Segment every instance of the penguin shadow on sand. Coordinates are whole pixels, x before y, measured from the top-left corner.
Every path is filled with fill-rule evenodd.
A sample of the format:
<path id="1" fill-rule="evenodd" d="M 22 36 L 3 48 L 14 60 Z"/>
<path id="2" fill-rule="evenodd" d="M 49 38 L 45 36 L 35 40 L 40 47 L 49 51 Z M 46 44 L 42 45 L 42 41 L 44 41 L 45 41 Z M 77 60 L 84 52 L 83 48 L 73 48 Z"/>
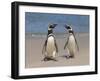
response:
<path id="1" fill-rule="evenodd" d="M 64 25 L 65 29 L 67 31 L 66 35 L 68 35 L 63 38 L 65 39 L 66 37 L 65 43 L 64 41 L 64 46 L 62 47 L 60 47 L 60 44 L 59 47 L 60 48 L 62 48 L 60 49 L 64 51 L 62 52 L 67 54 L 62 55 L 64 54 L 60 54 L 60 50 L 58 54 L 58 46 L 56 40 L 55 34 L 53 33 L 53 29 L 58 25 L 56 24 L 50 24 L 48 27 L 48 32 L 47 37 L 45 41 L 43 46 L 42 53 L 44 56 L 43 60 L 41 61 L 55 61 L 57 62 L 62 59 L 58 59 L 61 57 L 62 58 L 71 59 L 69 58 L 74 58 L 77 51 L 79 51 L 79 46 L 78 48 L 77 40 L 76 40 L 74 32 L 71 26 L 67 25 Z M 65 51 L 66 49 L 66 52 Z"/>

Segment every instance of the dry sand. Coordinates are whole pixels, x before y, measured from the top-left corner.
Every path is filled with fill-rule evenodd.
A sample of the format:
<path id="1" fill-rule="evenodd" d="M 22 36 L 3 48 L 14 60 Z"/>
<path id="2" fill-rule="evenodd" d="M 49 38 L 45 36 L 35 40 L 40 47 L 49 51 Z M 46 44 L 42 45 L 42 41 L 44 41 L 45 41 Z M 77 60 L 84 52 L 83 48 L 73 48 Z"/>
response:
<path id="1" fill-rule="evenodd" d="M 57 37 L 56 35 L 56 40 L 58 45 L 58 49 L 59 51 L 56 57 L 56 59 L 59 61 L 42 61 L 44 57 L 43 58 L 42 51 L 43 45 L 45 41 L 45 37 L 35 37 L 33 36 L 32 38 L 32 35 L 26 35 L 25 42 L 25 67 L 28 68 L 43 67 L 49 67 L 64 66 L 75 66 L 84 65 L 88 65 L 89 63 L 89 35 L 86 33 L 78 33 L 80 34 L 76 34 L 76 38 L 79 46 L 79 53 L 77 54 L 75 54 L 75 58 L 73 58 L 67 59 L 61 56 L 66 55 L 67 51 L 66 53 L 66 50 L 63 50 L 65 42 L 66 42 L 66 38 L 59 36 Z"/>

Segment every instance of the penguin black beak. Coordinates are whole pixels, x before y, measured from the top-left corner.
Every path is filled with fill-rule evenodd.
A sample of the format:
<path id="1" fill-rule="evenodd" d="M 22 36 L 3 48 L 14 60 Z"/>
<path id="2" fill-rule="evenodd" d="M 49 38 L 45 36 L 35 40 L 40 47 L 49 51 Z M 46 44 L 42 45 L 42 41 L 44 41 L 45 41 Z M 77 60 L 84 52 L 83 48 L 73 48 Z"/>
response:
<path id="1" fill-rule="evenodd" d="M 52 24 L 55 26 L 57 26 L 57 24 Z"/>
<path id="2" fill-rule="evenodd" d="M 52 28 L 53 27 L 54 29 L 57 25 L 58 24 L 53 24 Z"/>
<path id="3" fill-rule="evenodd" d="M 67 30 L 67 25 L 65 25 L 64 26 Z"/>

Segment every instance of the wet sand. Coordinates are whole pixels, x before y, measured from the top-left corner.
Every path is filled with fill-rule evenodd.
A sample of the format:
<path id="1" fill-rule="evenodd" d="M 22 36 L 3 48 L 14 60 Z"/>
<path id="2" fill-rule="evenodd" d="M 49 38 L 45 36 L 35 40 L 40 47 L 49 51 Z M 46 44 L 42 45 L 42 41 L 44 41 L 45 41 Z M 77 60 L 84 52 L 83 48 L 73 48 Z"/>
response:
<path id="1" fill-rule="evenodd" d="M 66 42 L 66 39 L 67 35 L 62 37 L 60 36 L 56 36 L 56 40 L 58 45 L 58 51 L 59 51 L 57 55 L 56 54 L 56 59 L 59 61 L 51 61 L 53 60 L 49 61 L 42 61 L 44 57 L 42 53 L 43 44 L 44 44 L 46 38 L 45 36 L 43 37 L 34 37 L 34 34 L 33 36 L 29 34 L 30 35 L 26 35 L 25 40 L 25 68 L 29 68 L 44 67 L 50 67 L 65 66 L 76 66 L 85 65 L 89 65 L 89 35 L 86 33 L 78 33 L 80 34 L 76 34 L 76 38 L 79 46 L 79 53 L 74 55 L 76 56 L 73 58 L 67 59 L 63 57 L 62 56 L 67 54 L 66 50 L 63 50 L 65 42 Z"/>

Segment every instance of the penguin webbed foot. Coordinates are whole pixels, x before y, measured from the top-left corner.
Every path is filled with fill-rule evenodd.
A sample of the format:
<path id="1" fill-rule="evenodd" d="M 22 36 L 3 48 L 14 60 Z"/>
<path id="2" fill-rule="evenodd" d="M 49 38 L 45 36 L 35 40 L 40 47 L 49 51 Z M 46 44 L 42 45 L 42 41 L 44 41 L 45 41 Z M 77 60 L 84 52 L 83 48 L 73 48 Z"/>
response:
<path id="1" fill-rule="evenodd" d="M 74 55 L 70 55 L 70 58 L 74 58 Z"/>
<path id="2" fill-rule="evenodd" d="M 65 56 L 61 56 L 67 59 L 72 58 L 74 58 L 74 55 L 63 55 Z"/>
<path id="3" fill-rule="evenodd" d="M 42 60 L 45 61 L 49 61 L 53 60 L 54 61 L 58 61 L 54 58 L 50 58 L 46 57 Z"/>
<path id="4" fill-rule="evenodd" d="M 48 61 L 50 60 L 46 57 L 42 60 L 44 61 Z"/>

